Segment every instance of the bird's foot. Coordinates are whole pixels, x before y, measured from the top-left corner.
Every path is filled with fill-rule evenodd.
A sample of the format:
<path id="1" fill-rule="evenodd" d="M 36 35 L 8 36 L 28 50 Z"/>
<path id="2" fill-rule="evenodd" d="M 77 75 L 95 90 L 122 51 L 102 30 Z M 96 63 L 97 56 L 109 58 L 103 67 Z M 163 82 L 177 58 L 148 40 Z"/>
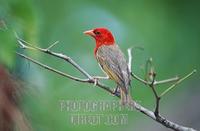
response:
<path id="1" fill-rule="evenodd" d="M 104 77 L 98 76 L 93 76 L 92 78 L 94 82 L 94 86 L 96 86 L 97 85 L 99 80 L 102 79 L 106 80 L 110 78 L 108 76 Z"/>
<path id="2" fill-rule="evenodd" d="M 119 87 L 116 87 L 113 91 L 112 95 L 115 96 L 120 96 L 120 92 Z"/>
<path id="3" fill-rule="evenodd" d="M 94 82 L 93 86 L 96 86 L 98 84 L 98 80 L 100 80 L 96 77 L 94 77 L 92 78 Z"/>

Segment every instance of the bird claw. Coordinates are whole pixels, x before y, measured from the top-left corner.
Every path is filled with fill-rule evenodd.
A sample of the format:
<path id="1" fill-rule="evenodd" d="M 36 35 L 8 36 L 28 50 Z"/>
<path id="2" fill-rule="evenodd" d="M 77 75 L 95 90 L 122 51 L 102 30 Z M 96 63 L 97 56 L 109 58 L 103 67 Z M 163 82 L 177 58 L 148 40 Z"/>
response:
<path id="1" fill-rule="evenodd" d="M 112 95 L 115 96 L 120 96 L 120 92 L 118 87 L 116 87 L 113 91 Z"/>
<path id="2" fill-rule="evenodd" d="M 94 85 L 92 86 L 96 86 L 98 82 L 98 78 L 94 77 L 93 76 Z"/>

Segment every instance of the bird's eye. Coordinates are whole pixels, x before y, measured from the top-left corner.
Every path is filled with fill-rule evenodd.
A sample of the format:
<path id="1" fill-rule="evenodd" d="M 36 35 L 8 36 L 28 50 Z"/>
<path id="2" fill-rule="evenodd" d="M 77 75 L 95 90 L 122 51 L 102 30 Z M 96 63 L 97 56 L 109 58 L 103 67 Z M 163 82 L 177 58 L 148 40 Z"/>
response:
<path id="1" fill-rule="evenodd" d="M 93 32 L 97 35 L 102 34 L 98 31 Z"/>

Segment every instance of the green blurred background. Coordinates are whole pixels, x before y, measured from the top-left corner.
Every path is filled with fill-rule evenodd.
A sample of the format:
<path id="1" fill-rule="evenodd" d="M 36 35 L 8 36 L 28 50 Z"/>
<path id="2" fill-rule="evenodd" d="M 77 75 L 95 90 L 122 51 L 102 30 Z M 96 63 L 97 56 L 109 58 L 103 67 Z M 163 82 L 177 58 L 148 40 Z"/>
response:
<path id="1" fill-rule="evenodd" d="M 89 0 L 73 0 L 59 0 L 55 1 L 51 0 L 0 0 L 0 63 L 4 65 L 17 77 L 24 81 L 26 92 L 22 99 L 21 106 L 32 126 L 33 130 L 39 131 L 94 130 L 99 131 L 103 130 L 118 131 L 122 130 L 127 131 L 131 130 L 142 131 L 152 130 L 157 131 L 161 131 L 169 130 L 138 112 L 128 112 L 130 122 L 126 125 L 110 126 L 100 125 L 96 126 L 86 125 L 73 126 L 69 121 L 70 112 L 60 112 L 59 100 L 119 100 L 92 85 L 75 82 L 57 75 L 15 55 L 16 50 L 32 57 L 44 63 L 70 74 L 83 77 L 70 64 L 41 53 L 33 51 L 26 51 L 19 49 L 16 45 L 16 41 L 13 31 L 17 32 L 20 37 L 31 43 L 44 48 L 58 40 L 60 43 L 52 50 L 56 52 L 61 52 L 69 56 L 92 75 L 103 75 L 93 55 L 94 41 L 82 33 L 83 31 L 97 27 L 108 27 L 113 33 L 117 42 L 125 54 L 128 47 L 143 47 L 145 50 L 134 49 L 133 54 L 133 71 L 140 76 L 144 78 L 144 64 L 149 57 L 153 58 L 158 80 L 169 78 L 177 75 L 183 76 L 195 69 L 200 70 L 200 2 L 193 0 L 189 1 L 183 0 L 129 0 L 125 1 L 119 0 L 103 0 L 99 1 Z M 180 124 L 192 127 L 196 129 L 200 129 L 200 90 L 199 71 L 193 76 L 185 81 L 175 89 L 166 95 L 161 101 L 161 113 L 169 119 Z M 154 99 L 152 91 L 133 79 L 132 83 L 133 87 L 131 90 L 136 101 L 153 111 L 154 105 Z M 169 85 L 158 86 L 158 92 L 160 93 L 166 89 Z M 113 85 L 112 81 L 105 84 Z M 108 114 L 113 112 L 102 112 Z"/>

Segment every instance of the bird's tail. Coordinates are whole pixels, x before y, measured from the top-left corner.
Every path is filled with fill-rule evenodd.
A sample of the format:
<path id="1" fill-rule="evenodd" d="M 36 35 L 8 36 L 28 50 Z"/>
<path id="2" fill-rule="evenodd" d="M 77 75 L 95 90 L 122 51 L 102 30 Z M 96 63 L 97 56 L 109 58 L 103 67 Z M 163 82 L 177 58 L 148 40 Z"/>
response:
<path id="1" fill-rule="evenodd" d="M 119 88 L 120 90 L 121 104 L 124 105 L 134 106 L 135 104 L 135 102 L 131 96 L 129 92 L 129 91 L 126 90 L 126 88 Z"/>

